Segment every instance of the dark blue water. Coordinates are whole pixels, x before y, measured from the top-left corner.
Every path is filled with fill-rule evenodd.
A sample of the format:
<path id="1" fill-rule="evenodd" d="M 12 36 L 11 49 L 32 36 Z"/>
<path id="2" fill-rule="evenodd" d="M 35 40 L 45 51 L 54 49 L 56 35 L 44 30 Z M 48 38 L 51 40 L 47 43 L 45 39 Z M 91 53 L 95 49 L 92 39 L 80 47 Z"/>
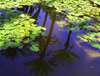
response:
<path id="1" fill-rule="evenodd" d="M 64 19 L 60 18 L 65 16 L 63 15 L 60 16 L 60 14 L 50 10 L 49 12 L 49 8 L 42 7 L 40 6 L 35 12 L 29 11 L 29 7 L 28 6 L 28 11 L 25 11 L 25 9 L 22 10 L 28 14 L 30 13 L 28 12 L 32 12 L 33 15 L 35 19 L 38 26 L 43 26 L 47 28 L 47 29 L 45 32 L 49 35 L 47 36 L 41 36 L 41 35 L 35 39 L 39 44 L 40 51 L 35 53 L 36 52 L 30 52 L 29 48 L 28 50 L 27 48 L 25 52 L 25 49 L 21 49 L 23 52 L 20 51 L 15 49 L 11 49 L 11 48 L 0 52 L 0 76 L 43 76 L 41 75 L 46 76 L 100 76 L 100 54 L 97 49 L 91 46 L 87 43 L 80 43 L 76 37 L 76 33 L 72 31 L 59 31 L 60 27 L 59 26 L 56 22 L 58 19 L 62 20 Z M 15 8 L 16 10 L 19 8 Z M 31 7 L 30 8 L 31 10 Z M 30 54 L 32 55 L 29 55 Z"/>

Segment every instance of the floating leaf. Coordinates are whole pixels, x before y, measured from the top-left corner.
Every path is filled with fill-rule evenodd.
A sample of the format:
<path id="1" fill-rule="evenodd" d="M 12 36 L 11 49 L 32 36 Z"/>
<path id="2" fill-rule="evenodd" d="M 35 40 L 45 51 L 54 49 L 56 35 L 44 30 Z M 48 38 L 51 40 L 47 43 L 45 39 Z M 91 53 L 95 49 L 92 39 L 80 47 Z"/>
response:
<path id="1" fill-rule="evenodd" d="M 33 51 L 39 51 L 38 47 L 34 46 L 33 46 L 29 48 Z"/>
<path id="2" fill-rule="evenodd" d="M 44 32 L 42 32 L 43 37 L 44 36 L 46 36 L 49 35 Z"/>

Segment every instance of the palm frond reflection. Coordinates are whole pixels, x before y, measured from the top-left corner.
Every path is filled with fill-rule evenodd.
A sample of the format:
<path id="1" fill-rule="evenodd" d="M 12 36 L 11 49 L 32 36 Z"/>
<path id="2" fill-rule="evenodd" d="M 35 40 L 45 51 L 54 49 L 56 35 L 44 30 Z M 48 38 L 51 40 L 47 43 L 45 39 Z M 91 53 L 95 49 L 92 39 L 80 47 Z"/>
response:
<path id="1" fill-rule="evenodd" d="M 51 59 L 50 60 L 54 63 L 59 64 L 63 63 L 62 64 L 63 67 L 66 62 L 68 67 L 71 65 L 73 66 L 75 62 L 76 64 L 75 57 L 77 59 L 81 58 L 74 53 L 69 50 L 74 47 L 74 45 L 70 46 L 69 47 L 69 42 L 71 34 L 71 31 L 69 31 L 68 37 L 66 43 L 64 44 L 65 48 L 64 49 L 60 49 L 53 52 L 55 54 L 53 54 Z"/>

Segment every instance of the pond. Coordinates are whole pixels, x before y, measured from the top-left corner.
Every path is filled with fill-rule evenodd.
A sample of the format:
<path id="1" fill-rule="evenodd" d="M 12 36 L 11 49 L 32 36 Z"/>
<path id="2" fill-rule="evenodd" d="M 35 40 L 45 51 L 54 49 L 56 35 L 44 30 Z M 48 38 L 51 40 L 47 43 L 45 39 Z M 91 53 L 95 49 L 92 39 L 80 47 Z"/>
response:
<path id="1" fill-rule="evenodd" d="M 79 41 L 79 40 L 76 36 L 76 32 L 70 30 L 68 31 L 61 31 L 60 23 L 58 22 L 67 20 L 66 16 L 65 15 L 67 12 L 64 12 L 65 14 L 59 13 L 56 12 L 53 7 L 51 8 L 44 5 L 36 4 L 37 5 L 29 6 L 24 6 L 24 8 L 20 8 L 14 7 L 15 10 L 19 10 L 24 12 L 31 16 L 31 17 L 37 21 L 33 22 L 39 26 L 41 26 L 47 28 L 47 29 L 45 32 L 49 35 L 45 36 L 42 36 L 41 34 L 35 38 L 35 40 L 39 45 L 39 51 L 37 52 L 33 52 L 29 49 L 29 45 L 26 45 L 25 48 L 21 49 L 15 48 L 8 48 L 5 50 L 1 50 L 0 53 L 0 76 L 100 76 L 100 56 L 99 49 L 96 48 L 87 43 L 83 43 Z M 80 33 L 82 33 L 82 29 L 78 29 Z"/>

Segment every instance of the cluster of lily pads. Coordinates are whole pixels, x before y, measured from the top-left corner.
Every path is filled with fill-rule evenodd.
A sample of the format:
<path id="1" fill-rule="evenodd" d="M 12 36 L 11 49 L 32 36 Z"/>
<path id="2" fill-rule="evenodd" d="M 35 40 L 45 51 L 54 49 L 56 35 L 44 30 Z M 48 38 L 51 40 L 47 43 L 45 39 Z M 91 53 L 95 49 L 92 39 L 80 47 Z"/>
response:
<path id="1" fill-rule="evenodd" d="M 71 0 L 52 0 L 46 1 L 48 0 L 42 0 L 47 2 L 44 3 L 48 3 L 46 4 L 50 7 L 54 7 L 53 6 L 55 7 L 57 12 L 60 12 L 67 11 L 66 18 L 69 19 L 65 22 L 66 21 L 61 21 L 60 23 L 60 27 L 64 28 L 64 31 L 69 31 L 69 30 L 74 31 L 79 31 L 79 29 L 83 30 L 83 34 L 79 34 L 81 33 L 79 32 L 76 37 L 80 39 L 81 42 L 89 42 L 92 46 L 100 49 L 99 45 L 100 46 L 99 42 L 100 44 L 100 29 L 99 31 L 100 27 L 100 1 L 98 0 L 73 0 L 75 1 Z M 66 26 L 68 28 L 65 30 Z M 68 24 L 69 22 L 70 26 Z M 63 30 L 62 28 L 61 30 Z"/>
<path id="2" fill-rule="evenodd" d="M 24 43 L 25 44 L 29 44 L 30 45 L 30 49 L 33 51 L 37 51 L 39 50 L 38 48 L 38 44 L 35 42 L 34 41 L 35 37 L 39 35 L 41 33 L 42 35 L 46 35 L 46 33 L 42 32 L 42 30 L 46 30 L 46 28 L 42 27 L 39 26 L 38 28 L 36 24 L 34 24 L 32 23 L 36 20 L 34 19 L 33 19 L 29 16 L 26 14 L 24 14 L 20 11 L 8 9 L 10 10 L 7 10 L 1 9 L 0 12 L 1 12 L 0 21 L 0 50 L 4 49 L 3 50 L 8 48 L 9 47 L 13 48 L 14 47 L 23 48 Z"/>
<path id="3" fill-rule="evenodd" d="M 28 5 L 30 6 L 34 4 L 35 3 L 37 3 L 41 2 L 41 3 L 50 7 L 54 7 L 55 8 L 57 12 L 59 12 L 63 13 L 64 11 L 66 12 L 67 10 L 67 14 L 65 14 L 67 19 L 69 19 L 65 22 L 61 22 L 61 27 L 64 28 L 67 26 L 67 28 L 70 30 L 75 31 L 79 31 L 77 30 L 82 29 L 86 32 L 85 33 L 80 35 L 79 34 L 76 36 L 85 42 L 90 42 L 91 40 L 91 45 L 100 49 L 98 45 L 98 47 L 96 46 L 97 44 L 100 45 L 98 44 L 99 38 L 99 30 L 100 26 L 99 28 L 100 20 L 100 1 L 98 0 L 73 0 L 75 1 L 71 0 L 22 0 L 24 1 L 20 0 L 1 0 L 0 3 L 0 7 L 4 9 L 17 7 L 21 7 L 21 8 L 23 7 L 19 5 Z M 70 24 L 70 26 L 65 25 L 67 24 L 66 23 Z M 15 23 L 17 23 L 16 21 Z M 88 32 L 88 36 L 87 34 Z M 94 42 L 95 40 L 95 44 Z M 85 36 L 82 36 L 83 35 Z M 95 37 L 96 36 L 98 37 Z"/>

